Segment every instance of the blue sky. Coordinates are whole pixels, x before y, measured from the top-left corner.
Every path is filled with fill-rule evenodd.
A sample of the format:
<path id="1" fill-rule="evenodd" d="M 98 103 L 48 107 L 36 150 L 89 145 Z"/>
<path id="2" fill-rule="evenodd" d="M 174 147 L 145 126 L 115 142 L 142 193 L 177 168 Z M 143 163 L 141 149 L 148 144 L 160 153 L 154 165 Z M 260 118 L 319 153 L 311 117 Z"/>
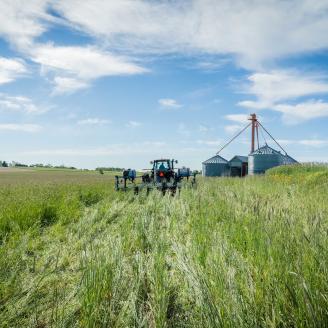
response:
<path id="1" fill-rule="evenodd" d="M 215 154 L 222 145 L 247 123 L 247 115 L 255 111 L 265 125 L 292 157 L 300 161 L 328 161 L 328 0 L 250 1 L 207 0 L 155 1 L 138 0 L 92 1 L 62 0 L 53 1 L 39 0 L 24 1 L 12 0 L 0 0 L 0 159 L 28 163 L 42 163 L 63 164 L 86 168 L 109 166 L 147 168 L 149 161 L 157 157 L 176 157 L 182 165 L 200 168 L 202 161 Z M 235 154 L 249 154 L 249 131 L 221 153 L 228 160 Z"/>

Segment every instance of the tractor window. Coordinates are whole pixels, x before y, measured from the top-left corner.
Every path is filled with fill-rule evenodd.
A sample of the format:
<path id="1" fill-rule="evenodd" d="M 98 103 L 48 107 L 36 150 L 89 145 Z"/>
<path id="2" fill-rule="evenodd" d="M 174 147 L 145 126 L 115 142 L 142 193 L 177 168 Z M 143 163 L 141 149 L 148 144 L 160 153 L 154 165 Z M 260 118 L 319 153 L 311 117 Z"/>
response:
<path id="1" fill-rule="evenodd" d="M 157 162 L 156 165 L 156 169 L 159 170 L 167 170 L 169 167 L 168 163 L 165 161 L 161 162 Z"/>

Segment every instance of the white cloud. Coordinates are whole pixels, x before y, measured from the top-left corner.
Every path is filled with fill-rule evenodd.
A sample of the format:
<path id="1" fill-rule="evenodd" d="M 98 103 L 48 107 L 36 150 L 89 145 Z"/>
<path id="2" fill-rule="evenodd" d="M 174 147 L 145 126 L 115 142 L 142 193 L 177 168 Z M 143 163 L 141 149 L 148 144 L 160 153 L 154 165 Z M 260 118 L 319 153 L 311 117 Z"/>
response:
<path id="1" fill-rule="evenodd" d="M 248 67 L 259 67 L 264 62 L 291 55 L 328 49 L 328 41 L 326 34 L 328 27 L 328 18 L 325 14 L 328 9 L 328 1 L 292 0 L 288 1 L 274 0 L 263 1 L 259 0 L 248 2 L 241 0 L 232 1 L 226 0 L 157 1 L 132 0 L 110 1 L 96 0 L 92 1 L 68 0 L 49 1 L 45 0 L 31 0 L 27 2 L 22 0 L 0 1 L 0 34 L 20 49 L 32 49 L 35 39 L 48 29 L 49 25 L 58 22 L 69 26 L 99 39 L 103 46 L 136 54 L 145 53 L 180 53 L 233 55 L 241 65 Z M 202 60 L 205 69 L 217 65 L 217 61 Z M 48 8 L 59 12 L 63 19 L 49 13 Z"/>
<path id="2" fill-rule="evenodd" d="M 222 142 L 222 140 L 221 139 L 217 139 L 215 140 L 196 140 L 197 144 L 201 145 L 214 146 L 219 146 Z"/>
<path id="3" fill-rule="evenodd" d="M 119 144 L 114 144 L 107 146 L 102 147 L 84 148 L 79 148 L 75 149 L 71 148 L 53 149 L 42 149 L 36 150 L 24 151 L 23 154 L 28 155 L 36 155 L 59 156 L 95 156 L 118 155 L 135 154 L 154 153 L 154 148 L 163 147 L 167 146 L 165 142 L 151 141 L 147 141 L 139 143 Z"/>
<path id="4" fill-rule="evenodd" d="M 107 119 L 93 118 L 88 118 L 86 119 L 80 120 L 76 123 L 79 125 L 102 125 L 111 123 L 111 121 Z"/>
<path id="5" fill-rule="evenodd" d="M 39 125 L 35 124 L 16 124 L 8 123 L 6 124 L 0 124 L 0 131 L 17 131 L 28 132 L 32 133 L 40 131 L 43 128 Z"/>
<path id="6" fill-rule="evenodd" d="M 41 0 L 32 0 L 27 3 L 21 0 L 0 1 L 0 35 L 6 39 L 20 51 L 26 57 L 41 65 L 41 73 L 53 73 L 50 76 L 54 86 L 54 94 L 67 93 L 71 93 L 89 87 L 93 80 L 105 76 L 138 74 L 146 72 L 146 70 L 129 59 L 92 46 L 56 46 L 52 44 L 42 44 L 36 42 L 36 38 L 43 34 L 47 30 L 51 24 L 57 23 L 71 25 L 71 23 L 50 14 L 47 10 L 53 5 L 53 1 Z M 12 81 L 16 75 L 23 73 L 23 62 L 4 61 L 0 59 L 0 84 Z"/>
<path id="7" fill-rule="evenodd" d="M 208 70 L 222 65 L 222 55 L 229 60 L 233 57 L 236 62 L 246 68 L 261 69 L 273 60 L 290 56 L 324 50 L 328 48 L 328 40 L 326 36 L 328 29 L 328 1 L 292 0 L 288 1 L 276 0 L 246 2 L 242 0 L 231 1 L 227 0 L 154 1 L 136 0 L 107 1 L 99 0 L 90 1 L 70 0 L 31 0 L 27 2 L 22 0 L 0 1 L 0 36 L 6 39 L 23 54 L 41 65 L 43 70 L 55 73 L 53 80 L 55 87 L 54 93 L 72 92 L 90 86 L 91 81 L 103 76 L 145 73 L 145 69 L 129 58 L 123 58 L 118 55 L 124 53 L 135 58 L 144 55 L 178 53 L 198 56 L 198 67 Z M 40 44 L 35 40 L 55 24 L 62 24 L 94 37 L 93 44 L 101 44 L 101 49 L 90 46 L 79 47 L 67 46 L 56 46 L 49 44 Z M 253 103 L 249 100 L 240 104 L 253 108 L 266 107 L 267 103 Z M 271 79 L 264 73 L 257 73 L 252 78 L 259 79 Z M 52 15 L 55 10 L 61 15 Z M 294 89 L 302 86 L 296 83 Z M 271 94 L 263 100 L 270 100 Z"/>
<path id="8" fill-rule="evenodd" d="M 225 117 L 227 120 L 239 123 L 244 123 L 244 124 L 248 123 L 248 120 L 249 116 L 245 114 L 228 114 L 230 115 L 226 115 Z"/>
<path id="9" fill-rule="evenodd" d="M 167 98 L 161 98 L 163 99 L 159 99 L 158 102 L 162 107 L 171 108 L 181 108 L 182 106 L 182 105 L 178 103 L 175 99 Z"/>
<path id="10" fill-rule="evenodd" d="M 285 139 L 277 139 L 277 142 L 282 145 L 288 145 L 295 144 L 296 142 L 295 140 Z"/>
<path id="11" fill-rule="evenodd" d="M 136 121 L 129 121 L 126 125 L 126 127 L 131 128 L 135 128 L 141 126 L 141 123 Z"/>
<path id="12" fill-rule="evenodd" d="M 235 124 L 231 125 L 228 125 L 224 127 L 224 130 L 229 134 L 234 134 L 239 131 L 241 131 L 244 126 Z"/>
<path id="13" fill-rule="evenodd" d="M 76 46 L 55 46 L 51 44 L 39 45 L 33 52 L 33 60 L 42 65 L 44 70 L 50 70 L 61 71 L 72 75 L 84 80 L 88 80 L 110 75 L 131 75 L 145 72 L 145 69 L 135 64 L 130 62 L 122 57 L 118 57 L 91 46 L 84 47 Z"/>
<path id="14" fill-rule="evenodd" d="M 31 114 L 40 114 L 45 112 L 49 109 L 44 107 L 39 107 L 33 103 L 32 99 L 22 96 L 11 96 L 4 94 L 0 94 L 0 109 L 4 109 L 12 111 L 17 111 L 26 113 Z"/>
<path id="15" fill-rule="evenodd" d="M 300 98 L 315 95 L 328 94 L 328 79 L 320 75 L 309 74 L 293 71 L 273 71 L 266 73 L 255 73 L 248 77 L 249 83 L 243 91 L 256 97 L 256 100 L 243 100 L 237 104 L 243 107 L 260 110 L 263 109 L 271 109 L 282 113 L 283 121 L 288 124 L 296 124 L 313 118 L 324 117 L 328 116 L 328 104 L 320 100 L 311 100 L 298 102 Z"/>
<path id="16" fill-rule="evenodd" d="M 0 85 L 3 84 L 8 83 L 13 81 L 19 77 L 23 76 L 27 71 L 26 66 L 25 68 L 25 63 L 23 60 L 16 58 L 10 58 L 0 57 Z"/>
<path id="17" fill-rule="evenodd" d="M 328 103 L 318 100 L 309 100 L 309 101 L 296 104 L 297 105 L 281 104 L 276 105 L 272 108 L 282 113 L 284 121 L 289 124 L 296 124 L 308 120 L 323 117 L 328 117 Z"/>
<path id="18" fill-rule="evenodd" d="M 84 47 L 76 46 L 55 46 L 50 44 L 36 46 L 32 53 L 32 58 L 34 62 L 39 63 L 42 67 L 43 74 L 50 73 L 55 73 L 54 83 L 55 85 L 55 93 L 73 92 L 79 89 L 86 88 L 92 80 L 105 76 L 122 75 L 128 75 L 139 74 L 147 71 L 143 68 L 133 63 L 126 59 L 101 50 L 91 46 Z"/>
<path id="19" fill-rule="evenodd" d="M 242 114 L 230 114 L 224 116 L 225 118 L 226 119 L 230 121 L 239 124 L 230 124 L 225 126 L 224 129 L 226 133 L 230 134 L 234 134 L 243 129 L 249 122 L 248 120 L 249 116 L 250 115 Z"/>
<path id="20" fill-rule="evenodd" d="M 106 41 L 117 48 L 137 53 L 145 53 L 193 52 L 215 54 L 231 54 L 235 56 L 240 64 L 247 67 L 258 67 L 265 61 L 296 54 L 326 49 L 328 45 L 326 34 L 328 27 L 328 17 L 324 14 L 328 8 L 327 1 L 292 0 L 288 1 L 270 0 L 264 2 L 259 0 L 248 2 L 241 0 L 234 1 L 198 0 L 177 2 L 167 1 L 152 1 L 134 0 L 108 1 L 96 0 L 91 2 L 75 0 L 61 0 L 54 3 L 55 8 L 78 29 L 83 30 L 93 36 Z"/>
<path id="21" fill-rule="evenodd" d="M 7 39 L 12 44 L 22 50 L 30 49 L 32 47 L 34 39 L 42 34 L 47 29 L 43 20 L 54 20 L 46 12 L 49 1 L 45 0 L 30 0 L 27 2 L 23 0 L 5 0 L 0 2 L 0 35 Z"/>
<path id="22" fill-rule="evenodd" d="M 293 71 L 281 71 L 276 71 L 256 73 L 253 74 L 248 77 L 249 85 L 247 85 L 244 91 L 249 94 L 254 95 L 257 99 L 256 101 L 248 100 L 237 103 L 241 106 L 254 109 L 259 109 L 272 108 L 276 103 L 305 96 L 328 93 L 328 81 L 321 76 L 317 75 L 310 75 L 305 73 Z"/>
<path id="23" fill-rule="evenodd" d="M 90 84 L 88 82 L 81 80 L 75 79 L 77 78 L 65 77 L 56 76 L 53 80 L 54 86 L 53 95 L 67 93 L 67 94 L 75 92 L 78 90 L 87 88 Z"/>
<path id="24" fill-rule="evenodd" d="M 301 140 L 298 142 L 302 145 L 304 145 L 314 147 L 323 147 L 328 146 L 328 140 L 313 139 L 310 139 L 306 140 Z"/>
<path id="25" fill-rule="evenodd" d="M 206 59 L 203 60 L 198 62 L 194 67 L 197 69 L 207 72 L 213 72 L 217 71 L 223 67 L 225 65 L 226 65 L 231 62 L 231 59 L 227 58 L 212 58 L 214 59 L 209 58 L 208 60 Z"/>
<path id="26" fill-rule="evenodd" d="M 281 139 L 276 140 L 281 144 L 286 145 L 299 145 L 312 147 L 317 148 L 325 147 L 328 146 L 328 140 L 326 139 L 305 139 L 297 140 Z"/>
<path id="27" fill-rule="evenodd" d="M 250 100 L 247 100 L 238 102 L 238 103 L 239 106 L 255 110 L 259 110 L 272 107 L 272 105 L 270 102 L 258 101 L 260 100 L 254 101 Z"/>

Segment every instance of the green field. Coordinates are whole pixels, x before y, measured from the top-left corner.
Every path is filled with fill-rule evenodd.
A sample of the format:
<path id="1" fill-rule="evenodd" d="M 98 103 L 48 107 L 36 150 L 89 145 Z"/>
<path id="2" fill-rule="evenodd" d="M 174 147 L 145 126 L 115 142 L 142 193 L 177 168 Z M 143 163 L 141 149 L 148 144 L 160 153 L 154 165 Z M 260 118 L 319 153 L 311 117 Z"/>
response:
<path id="1" fill-rule="evenodd" d="M 0 172 L 0 327 L 258 327 L 327 327 L 328 319 L 328 173 L 326 166 L 296 166 L 272 169 L 265 177 L 199 179 L 197 189 L 185 189 L 174 197 L 154 192 L 148 196 L 119 193 L 114 192 L 114 182 L 112 174 L 101 175 L 96 172 L 49 170 L 24 170 Z"/>

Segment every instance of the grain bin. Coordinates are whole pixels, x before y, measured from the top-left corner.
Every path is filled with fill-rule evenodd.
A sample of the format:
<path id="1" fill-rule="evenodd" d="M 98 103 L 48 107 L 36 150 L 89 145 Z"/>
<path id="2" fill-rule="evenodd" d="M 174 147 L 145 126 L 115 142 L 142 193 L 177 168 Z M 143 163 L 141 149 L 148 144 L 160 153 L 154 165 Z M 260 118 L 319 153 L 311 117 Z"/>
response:
<path id="1" fill-rule="evenodd" d="M 229 168 L 228 161 L 222 157 L 218 155 L 216 155 L 202 163 L 202 175 L 205 176 L 209 177 L 220 176 L 225 176 L 229 175 Z"/>
<path id="2" fill-rule="evenodd" d="M 229 162 L 230 174 L 230 176 L 236 177 L 234 176 L 241 177 L 246 176 L 248 172 L 248 157 L 246 156 L 235 155 Z"/>
<path id="3" fill-rule="evenodd" d="M 297 163 L 297 161 L 292 158 L 286 154 L 286 155 L 282 154 L 281 152 L 276 150 L 272 148 L 267 145 L 259 148 L 255 151 L 249 154 L 248 161 L 248 169 L 249 175 L 259 174 L 263 174 L 267 170 L 276 166 L 291 164 Z"/>

